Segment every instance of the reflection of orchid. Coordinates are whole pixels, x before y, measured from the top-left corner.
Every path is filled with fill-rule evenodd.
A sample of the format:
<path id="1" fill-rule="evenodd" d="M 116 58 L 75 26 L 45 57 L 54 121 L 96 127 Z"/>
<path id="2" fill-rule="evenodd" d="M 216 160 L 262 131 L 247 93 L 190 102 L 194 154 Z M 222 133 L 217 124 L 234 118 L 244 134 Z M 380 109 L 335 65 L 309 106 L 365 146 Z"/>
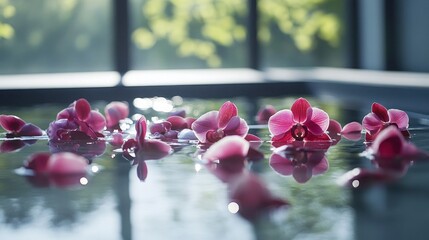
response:
<path id="1" fill-rule="evenodd" d="M 26 123 L 25 121 L 18 117 L 13 115 L 0 115 L 0 126 L 7 131 L 6 137 L 9 138 L 19 137 L 26 136 L 39 136 L 43 135 L 43 131 L 38 127 L 30 123 Z"/>
<path id="2" fill-rule="evenodd" d="M 122 120 L 128 117 L 129 113 L 129 108 L 128 103 L 124 102 L 121 102 L 115 101 L 106 105 L 105 110 L 104 108 L 106 119 L 106 123 L 107 129 L 112 130 L 121 130 L 120 125 L 120 120 Z"/>
<path id="3" fill-rule="evenodd" d="M 84 157 L 88 159 L 92 159 L 98 156 L 100 156 L 105 152 L 106 146 L 106 141 L 102 140 L 93 141 L 75 140 L 73 141 L 49 141 L 49 148 L 52 153 L 65 152 L 71 152 L 79 155 Z"/>
<path id="4" fill-rule="evenodd" d="M 173 150 L 168 144 L 158 140 L 150 139 L 145 139 L 147 130 L 146 118 L 143 115 L 138 121 L 135 126 L 136 132 L 136 139 L 129 139 L 123 144 L 122 148 L 124 157 L 129 160 L 133 160 L 134 164 L 138 164 L 138 175 L 141 180 L 145 179 L 147 175 L 147 169 L 146 165 L 145 160 L 155 160 L 160 159 L 170 154 Z"/>
<path id="5" fill-rule="evenodd" d="M 330 137 L 326 134 L 329 124 L 329 117 L 327 113 L 320 109 L 311 106 L 309 102 L 304 98 L 298 98 L 293 104 L 290 110 L 281 110 L 273 115 L 269 120 L 268 124 L 269 130 L 273 137 L 272 138 L 273 143 L 282 143 L 287 144 L 296 141 L 330 141 Z"/>
<path id="6" fill-rule="evenodd" d="M 7 140 L 3 141 L 0 145 L 0 153 L 5 153 L 18 151 L 28 145 L 30 145 L 34 144 L 37 140 L 25 140 L 16 139 L 12 140 Z"/>
<path id="7" fill-rule="evenodd" d="M 289 205 L 289 203 L 282 199 L 277 197 L 272 196 L 272 195 L 263 182 L 254 174 L 249 172 L 245 172 L 229 184 L 229 196 L 230 202 L 228 207 L 231 212 L 238 212 L 242 216 L 247 219 L 251 221 L 255 220 L 262 215 L 270 211 Z"/>
<path id="8" fill-rule="evenodd" d="M 67 108 L 63 110 L 58 113 L 56 121 L 50 123 L 47 133 L 51 140 L 97 140 L 98 137 L 104 137 L 104 135 L 100 133 L 106 126 L 106 121 L 103 115 L 101 115 L 98 111 L 92 110 L 90 105 L 87 100 L 82 98 L 78 100 L 73 103 Z"/>
<path id="9" fill-rule="evenodd" d="M 192 128 L 196 136 L 201 143 L 212 143 L 216 142 L 226 136 L 235 135 L 243 137 L 247 134 L 249 128 L 245 120 L 240 118 L 238 115 L 238 110 L 235 104 L 229 101 L 223 104 L 218 111 L 211 111 L 206 113 L 201 116 L 192 124 Z"/>
<path id="10" fill-rule="evenodd" d="M 87 173 L 88 161 L 84 157 L 71 153 L 54 153 L 54 154 L 42 152 L 31 155 L 24 164 L 24 168 L 29 170 L 33 173 L 26 176 L 27 180 L 31 182 L 34 186 L 41 187 L 55 186 L 58 187 L 67 187 L 82 184 L 86 184 L 84 178 Z"/>
<path id="11" fill-rule="evenodd" d="M 282 206 L 287 205 L 287 202 L 279 198 L 273 197 L 269 191 L 259 178 L 245 169 L 246 161 L 250 147 L 249 142 L 238 136 L 227 136 L 210 146 L 208 150 L 203 154 L 202 159 L 207 162 L 206 166 L 213 174 L 228 185 L 230 202 L 227 208 L 234 213 L 238 213 L 245 218 L 249 220 L 254 220 L 261 215 L 266 212 Z"/>
<path id="12" fill-rule="evenodd" d="M 409 120 L 408 115 L 404 111 L 396 109 L 391 109 L 387 110 L 384 106 L 378 103 L 373 103 L 372 105 L 371 112 L 364 117 L 362 123 L 363 127 L 366 131 L 366 141 L 373 141 L 375 138 L 382 130 L 391 125 L 393 125 L 397 127 L 405 137 L 409 137 L 409 133 L 407 129 L 408 128 Z"/>
<path id="13" fill-rule="evenodd" d="M 312 176 L 322 174 L 328 170 L 329 166 L 328 162 L 325 156 L 325 151 L 317 150 L 311 150 L 298 148 L 288 147 L 284 146 L 276 149 L 273 153 L 270 158 L 270 166 L 278 173 L 285 176 L 290 176 L 291 174 L 298 183 L 304 183 L 311 179 Z"/>

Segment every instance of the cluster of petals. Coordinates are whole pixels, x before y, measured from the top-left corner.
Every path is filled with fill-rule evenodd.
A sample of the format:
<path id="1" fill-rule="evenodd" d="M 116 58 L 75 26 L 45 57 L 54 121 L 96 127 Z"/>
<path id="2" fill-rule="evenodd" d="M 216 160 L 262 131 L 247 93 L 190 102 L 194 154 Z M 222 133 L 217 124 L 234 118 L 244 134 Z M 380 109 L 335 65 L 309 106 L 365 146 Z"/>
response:
<path id="1" fill-rule="evenodd" d="M 224 137 L 234 135 L 245 137 L 249 129 L 246 121 L 238 116 L 238 110 L 235 104 L 229 101 L 227 101 L 220 107 L 219 111 L 211 111 L 204 114 L 194 121 L 192 125 L 192 129 L 198 139 L 202 143 L 206 143 L 210 144 L 218 141 Z"/>
<path id="2" fill-rule="evenodd" d="M 331 140 L 327 132 L 330 120 L 328 114 L 324 111 L 316 107 L 312 107 L 308 101 L 304 98 L 298 98 L 292 105 L 290 111 L 289 109 L 281 110 L 271 116 L 268 122 L 268 127 L 271 134 L 273 143 L 283 143 L 287 144 L 296 141 L 329 141 Z"/>
<path id="3" fill-rule="evenodd" d="M 101 132 L 106 126 L 106 121 L 103 115 L 95 110 L 91 110 L 91 106 L 86 99 L 81 98 L 73 103 L 67 108 L 59 112 L 57 115 L 56 121 L 50 123 L 47 133 L 51 140 L 96 140 L 100 137 L 105 137 Z"/>
<path id="4" fill-rule="evenodd" d="M 371 109 L 371 113 L 367 114 L 363 119 L 362 123 L 363 127 L 366 131 L 366 135 L 365 138 L 367 142 L 372 142 L 381 131 L 389 126 L 393 125 L 397 127 L 405 137 L 409 137 L 410 135 L 407 129 L 409 124 L 409 119 L 408 115 L 404 111 L 397 109 L 387 109 L 382 105 L 378 103 L 373 103 Z"/>
<path id="5" fill-rule="evenodd" d="M 0 115 L 0 126 L 7 131 L 6 137 L 10 138 L 28 136 L 39 136 L 43 135 L 43 131 L 38 127 L 34 125 L 31 123 L 26 123 L 25 121 L 18 117 L 13 115 Z"/>
<path id="6" fill-rule="evenodd" d="M 196 138 L 191 128 L 192 123 L 195 121 L 195 118 L 189 117 L 185 117 L 174 115 L 169 117 L 165 120 L 160 122 L 152 123 L 149 128 L 152 137 L 157 138 L 164 140 L 185 139 L 192 140 L 196 139 Z"/>

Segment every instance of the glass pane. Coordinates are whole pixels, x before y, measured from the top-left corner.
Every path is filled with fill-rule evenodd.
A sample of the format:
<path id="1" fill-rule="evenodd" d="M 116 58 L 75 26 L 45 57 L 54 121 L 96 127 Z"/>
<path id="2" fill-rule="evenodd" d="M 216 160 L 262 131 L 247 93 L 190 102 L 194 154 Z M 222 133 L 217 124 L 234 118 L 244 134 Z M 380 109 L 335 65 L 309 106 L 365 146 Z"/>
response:
<path id="1" fill-rule="evenodd" d="M 112 70 L 112 62 L 111 47 L 112 43 L 111 12 L 111 1 L 105 0 L 93 0 L 89 1 L 81 0 L 34 0 L 30 1 L 24 0 L 0 0 L 0 73 L 4 74 L 27 73 L 55 72 L 93 71 Z"/>
<path id="2" fill-rule="evenodd" d="M 246 67 L 246 19 L 247 11 L 246 0 L 131 0 L 132 7 L 131 20 L 132 60 L 134 69 L 204 68 L 211 67 Z"/>
<path id="3" fill-rule="evenodd" d="M 321 66 L 342 67 L 346 66 L 344 46 L 344 1 L 340 0 L 259 0 L 259 7 L 260 14 L 259 25 L 259 37 L 262 47 L 263 67 L 298 67 Z"/>

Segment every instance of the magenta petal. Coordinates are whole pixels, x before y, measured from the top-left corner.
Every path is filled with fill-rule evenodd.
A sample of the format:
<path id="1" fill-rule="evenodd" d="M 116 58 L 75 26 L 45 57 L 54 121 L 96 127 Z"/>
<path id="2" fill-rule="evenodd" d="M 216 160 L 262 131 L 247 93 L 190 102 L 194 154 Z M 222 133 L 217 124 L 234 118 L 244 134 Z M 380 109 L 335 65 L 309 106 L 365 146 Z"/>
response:
<path id="1" fill-rule="evenodd" d="M 203 159 L 209 161 L 226 161 L 232 159 L 244 159 L 247 155 L 249 148 L 249 144 L 246 140 L 241 137 L 237 136 L 227 136 L 210 146 L 203 156 Z"/>
<path id="2" fill-rule="evenodd" d="M 320 109 L 316 108 L 308 108 L 307 111 L 307 119 L 304 123 L 304 124 L 308 129 L 309 131 L 315 135 L 320 135 L 324 133 L 328 129 L 329 125 L 329 118 L 328 114 L 324 111 Z"/>
<path id="3" fill-rule="evenodd" d="M 341 136 L 340 134 L 342 130 L 342 128 L 339 122 L 335 120 L 331 119 L 330 118 L 329 126 L 327 130 L 330 138 L 336 141 L 336 143 L 340 141 L 341 140 Z"/>
<path id="4" fill-rule="evenodd" d="M 108 127 L 112 127 L 118 124 L 120 120 L 127 118 L 129 114 L 129 108 L 127 103 L 125 102 L 119 102 L 115 101 L 106 105 L 105 109 L 106 123 Z"/>
<path id="5" fill-rule="evenodd" d="M 204 114 L 194 121 L 192 125 L 192 129 L 195 133 L 196 137 L 198 138 L 200 142 L 204 143 L 208 140 L 206 140 L 206 136 L 208 131 L 216 131 L 218 128 L 218 124 L 217 120 L 218 116 L 218 111 L 211 111 Z"/>
<path id="6" fill-rule="evenodd" d="M 191 129 L 191 127 L 193 123 L 193 121 L 194 123 L 196 119 L 192 117 L 187 117 L 186 116 L 185 121 L 187 124 L 187 128 Z"/>
<path id="7" fill-rule="evenodd" d="M 273 115 L 269 120 L 268 122 L 268 126 L 270 133 L 274 136 L 282 134 L 287 132 L 292 128 L 295 123 L 293 119 L 294 117 L 293 113 L 289 110 L 281 110 Z"/>
<path id="8" fill-rule="evenodd" d="M 13 132 L 17 132 L 25 125 L 25 121 L 18 117 L 13 115 L 0 115 L 0 124 L 6 131 Z"/>
<path id="9" fill-rule="evenodd" d="M 48 169 L 49 174 L 58 174 L 62 175 L 75 174 L 83 174 L 87 172 L 88 161 L 84 157 L 68 152 L 64 152 L 62 153 L 56 153 L 52 154 L 48 162 L 47 171 Z"/>
<path id="10" fill-rule="evenodd" d="M 25 168 L 33 170 L 35 174 L 44 174 L 48 172 L 48 162 L 51 155 L 51 153 L 47 152 L 43 152 L 39 153 L 33 154 L 25 161 L 24 166 Z"/>
<path id="11" fill-rule="evenodd" d="M 218 121 L 218 127 L 220 128 L 224 128 L 229 122 L 232 117 L 237 116 L 238 112 L 238 110 L 235 104 L 229 101 L 227 101 L 221 106 L 219 110 Z"/>
<path id="12" fill-rule="evenodd" d="M 311 108 L 311 106 L 309 102 L 304 98 L 298 98 L 293 104 L 291 108 L 291 110 L 293 114 L 293 118 L 295 122 L 302 123 L 307 119 L 307 109 Z"/>
<path id="13" fill-rule="evenodd" d="M 141 117 L 137 122 L 135 125 L 136 133 L 136 138 L 138 145 L 142 145 L 145 141 L 145 138 L 147 129 L 147 125 L 145 116 L 141 116 Z"/>
<path id="14" fill-rule="evenodd" d="M 390 126 L 378 134 L 371 147 L 372 150 L 377 157 L 389 159 L 399 157 L 406 142 L 399 130 L 395 126 Z"/>
<path id="15" fill-rule="evenodd" d="M 90 110 L 90 115 L 88 119 L 86 121 L 93 131 L 98 132 L 102 131 L 106 126 L 106 121 L 103 115 L 97 111 L 93 110 L 91 112 Z"/>
<path id="16" fill-rule="evenodd" d="M 276 113 L 276 109 L 271 105 L 266 105 L 259 110 L 257 114 L 256 121 L 260 124 L 267 124 L 270 117 Z"/>
<path id="17" fill-rule="evenodd" d="M 75 117 L 76 113 L 73 107 L 68 107 L 68 108 L 61 110 L 57 115 L 56 120 L 64 119 L 73 120 Z"/>
<path id="18" fill-rule="evenodd" d="M 376 133 L 381 127 L 382 127 L 383 123 L 377 115 L 373 113 L 368 113 L 363 119 L 362 124 L 364 129 L 370 132 L 370 134 Z"/>
<path id="19" fill-rule="evenodd" d="M 292 175 L 294 167 L 292 161 L 284 157 L 277 153 L 273 153 L 270 158 L 269 163 L 272 168 L 278 173 L 284 176 L 288 176 Z"/>
<path id="20" fill-rule="evenodd" d="M 171 129 L 174 130 L 180 130 L 184 129 L 188 127 L 188 124 L 184 118 L 179 116 L 170 116 L 165 120 L 171 123 Z"/>
<path id="21" fill-rule="evenodd" d="M 371 108 L 372 113 L 373 113 L 378 116 L 379 119 L 384 122 L 388 122 L 389 120 L 388 112 L 386 108 L 382 105 L 378 103 L 374 102 L 372 105 L 372 110 Z"/>
<path id="22" fill-rule="evenodd" d="M 75 104 L 75 108 L 76 114 L 78 118 L 80 121 L 84 121 L 88 119 L 90 115 L 91 109 L 91 107 L 89 103 L 86 99 L 82 98 L 78 100 L 77 100 Z"/>
<path id="23" fill-rule="evenodd" d="M 293 172 L 292 174 L 295 180 L 299 183 L 305 183 L 311 179 L 312 177 L 312 170 L 308 166 L 304 164 L 300 164 L 300 165 L 294 167 Z"/>
<path id="24" fill-rule="evenodd" d="M 357 133 L 361 134 L 362 130 L 362 125 L 360 123 L 356 122 L 351 122 L 347 124 L 346 124 L 341 132 L 341 133 L 345 134 L 350 133 Z"/>
<path id="25" fill-rule="evenodd" d="M 39 136 L 43 135 L 43 131 L 38 127 L 30 123 L 28 123 L 24 125 L 18 133 L 19 136 Z"/>
<path id="26" fill-rule="evenodd" d="M 226 125 L 224 129 L 224 131 L 233 131 L 239 127 L 240 123 L 240 118 L 237 116 L 233 116 Z"/>
<path id="27" fill-rule="evenodd" d="M 137 171 L 137 175 L 140 180 L 141 181 L 145 181 L 145 180 L 147 177 L 148 173 L 147 164 L 146 165 L 145 161 L 140 161 L 138 162 Z"/>
<path id="28" fill-rule="evenodd" d="M 164 142 L 157 140 L 150 139 L 145 141 L 141 149 L 140 148 L 137 154 L 137 158 L 140 160 L 155 160 L 160 159 L 168 155 L 173 151 L 171 147 L 171 146 Z"/>
<path id="29" fill-rule="evenodd" d="M 409 124 L 409 118 L 406 112 L 396 109 L 389 109 L 388 112 L 390 123 L 392 123 L 396 124 L 399 129 L 402 130 L 407 129 Z"/>
<path id="30" fill-rule="evenodd" d="M 235 135 L 239 136 L 244 137 L 247 135 L 249 128 L 245 120 L 240 118 L 239 120 L 239 124 L 235 129 L 231 130 L 229 130 L 225 129 L 224 132 L 226 136 Z"/>

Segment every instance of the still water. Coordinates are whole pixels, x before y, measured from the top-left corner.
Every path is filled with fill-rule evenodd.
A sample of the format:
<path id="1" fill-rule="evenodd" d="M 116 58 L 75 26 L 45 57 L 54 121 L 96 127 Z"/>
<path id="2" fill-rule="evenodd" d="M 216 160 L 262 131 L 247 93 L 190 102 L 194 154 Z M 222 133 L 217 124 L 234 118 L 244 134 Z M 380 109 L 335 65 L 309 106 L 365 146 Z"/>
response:
<path id="1" fill-rule="evenodd" d="M 374 169 L 372 162 L 360 154 L 366 149 L 363 140 L 355 141 L 343 139 L 336 145 L 329 148 L 324 156 L 327 163 L 323 171 L 314 171 L 312 177 L 301 183 L 292 174 L 288 174 L 273 166 L 269 160 L 273 153 L 267 125 L 251 125 L 251 132 L 264 140 L 260 149 L 264 156 L 261 160 L 247 164 L 246 168 L 258 175 L 272 194 L 288 201 L 291 205 L 272 212 L 254 221 L 249 221 L 236 213 L 228 198 L 228 187 L 221 181 L 198 160 L 198 146 L 192 143 L 174 144 L 175 153 L 160 160 L 147 160 L 147 178 L 142 182 L 138 176 L 138 166 L 130 164 L 113 146 L 108 145 L 93 156 L 90 174 L 83 178 L 67 180 L 55 179 L 36 179 L 20 174 L 18 170 L 31 153 L 59 150 L 44 138 L 13 152 L 0 154 L 0 239 L 226 239 L 426 239 L 429 234 L 426 224 L 429 220 L 429 174 L 429 162 L 415 161 L 401 178 L 381 183 L 375 183 L 355 188 L 340 186 L 337 181 L 343 174 L 356 167 Z M 1 109 L 0 114 L 14 114 L 45 129 L 55 119 L 56 113 L 66 106 L 44 105 L 28 108 Z M 237 104 L 240 116 L 252 124 L 257 109 L 266 104 L 272 104 L 278 109 L 289 108 L 294 98 L 278 99 L 229 99 Z M 318 102 L 312 99 L 312 104 L 325 110 L 342 124 L 352 121 L 360 121 L 371 108 L 351 110 L 339 104 Z M 218 100 L 213 101 L 177 98 L 167 102 L 173 107 L 185 109 L 189 116 L 197 117 L 205 112 L 218 109 L 224 101 Z M 424 115 L 410 113 L 411 141 L 423 150 L 429 151 L 429 130 L 425 126 L 427 122 Z M 149 120 L 153 117 L 164 118 L 170 109 L 168 105 L 144 106 L 145 99 L 136 99 L 130 106 L 134 114 L 144 114 Z M 102 109 L 106 103 L 100 102 L 93 107 Z"/>

